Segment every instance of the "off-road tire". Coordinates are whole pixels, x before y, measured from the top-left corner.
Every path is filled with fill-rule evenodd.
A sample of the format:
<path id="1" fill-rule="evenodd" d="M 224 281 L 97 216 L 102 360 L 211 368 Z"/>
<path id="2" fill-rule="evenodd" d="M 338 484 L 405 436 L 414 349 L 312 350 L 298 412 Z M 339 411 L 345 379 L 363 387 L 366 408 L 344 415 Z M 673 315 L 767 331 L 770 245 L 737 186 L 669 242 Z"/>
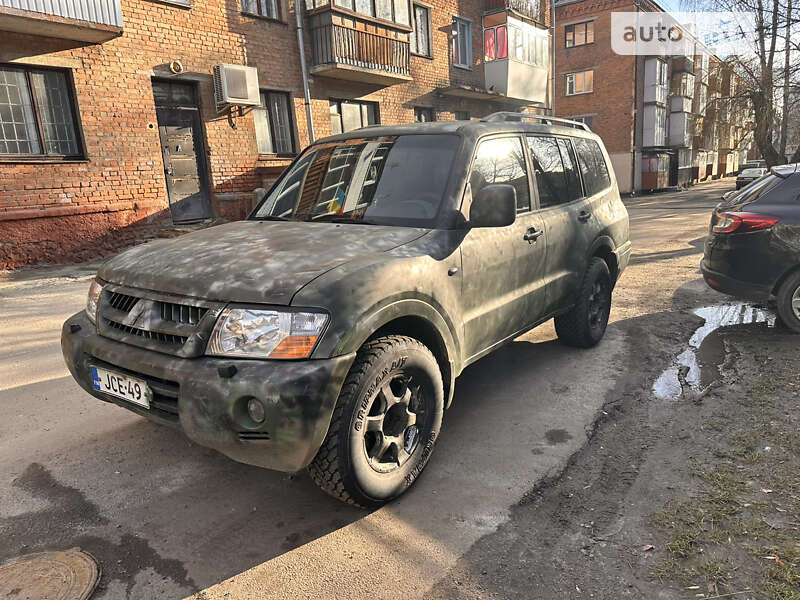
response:
<path id="1" fill-rule="evenodd" d="M 584 275 L 576 304 L 565 314 L 555 317 L 554 321 L 556 333 L 562 342 L 571 346 L 585 348 L 593 347 L 601 340 L 606 330 L 611 304 L 611 295 L 613 288 L 613 284 L 608 266 L 604 260 L 594 256 L 590 261 Z M 598 320 L 594 321 L 592 310 L 598 308 L 592 304 L 594 296 L 597 292 L 598 284 L 601 288 L 600 292 L 604 305 L 600 307 L 601 313 Z"/>
<path id="2" fill-rule="evenodd" d="M 441 372 L 434 356 L 424 344 L 410 337 L 391 335 L 370 340 L 361 347 L 344 383 L 335 407 L 329 429 L 320 449 L 307 469 L 316 484 L 327 493 L 349 504 L 368 509 L 374 509 L 404 493 L 416 480 L 429 460 L 440 430 L 444 408 L 444 393 Z M 419 437 L 405 462 L 394 471 L 386 473 L 375 471 L 365 446 L 365 433 L 373 401 L 377 403 L 382 387 L 402 377 L 404 373 L 412 374 L 424 387 L 426 409 L 423 413 L 426 426 L 420 426 Z"/>
<path id="3" fill-rule="evenodd" d="M 793 306 L 793 299 L 796 303 L 800 297 L 800 270 L 789 276 L 781 285 L 776 295 L 776 307 L 779 319 L 788 329 L 796 333 L 800 333 L 800 317 Z"/>

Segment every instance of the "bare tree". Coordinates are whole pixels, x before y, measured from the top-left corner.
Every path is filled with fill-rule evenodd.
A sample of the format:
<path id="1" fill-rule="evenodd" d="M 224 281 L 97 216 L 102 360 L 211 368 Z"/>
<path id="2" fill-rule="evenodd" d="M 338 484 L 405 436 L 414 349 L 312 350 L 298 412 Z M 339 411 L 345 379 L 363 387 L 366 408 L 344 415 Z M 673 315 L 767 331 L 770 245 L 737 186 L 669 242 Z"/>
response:
<path id="1" fill-rule="evenodd" d="M 780 124 L 780 156 L 786 158 L 788 128 L 790 111 L 789 108 L 791 75 L 790 77 L 791 59 L 791 44 L 790 39 L 793 3 L 792 0 L 787 0 L 784 48 L 783 96 L 782 101 L 782 118 Z"/>
<path id="2" fill-rule="evenodd" d="M 750 101 L 754 114 L 753 140 L 758 150 L 769 166 L 786 163 L 785 154 L 789 131 L 790 102 L 793 90 L 799 90 L 800 64 L 797 59 L 798 53 L 798 26 L 800 22 L 792 5 L 794 0 L 688 0 L 687 4 L 695 10 L 712 7 L 722 10 L 748 13 L 754 15 L 755 31 L 744 38 L 750 46 L 737 55 L 729 58 L 727 62 L 731 65 L 744 85 L 742 92 Z M 800 150 L 790 160 L 800 161 Z"/>

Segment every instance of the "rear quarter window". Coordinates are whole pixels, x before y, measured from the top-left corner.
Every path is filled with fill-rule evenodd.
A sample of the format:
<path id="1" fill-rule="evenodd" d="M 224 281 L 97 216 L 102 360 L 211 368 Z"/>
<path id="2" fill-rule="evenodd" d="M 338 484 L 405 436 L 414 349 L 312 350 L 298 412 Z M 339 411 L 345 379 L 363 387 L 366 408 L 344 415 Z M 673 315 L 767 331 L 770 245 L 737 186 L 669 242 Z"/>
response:
<path id="1" fill-rule="evenodd" d="M 611 185 L 608 167 L 601 149 L 598 143 L 592 139 L 582 138 L 573 138 L 573 142 L 577 153 L 587 197 L 601 192 L 606 189 Z"/>
<path id="2" fill-rule="evenodd" d="M 782 183 L 782 179 L 773 174 L 769 173 L 761 178 L 756 180 L 747 187 L 742 188 L 742 190 L 729 196 L 722 206 L 727 207 L 738 205 L 743 206 L 753 202 Z"/>

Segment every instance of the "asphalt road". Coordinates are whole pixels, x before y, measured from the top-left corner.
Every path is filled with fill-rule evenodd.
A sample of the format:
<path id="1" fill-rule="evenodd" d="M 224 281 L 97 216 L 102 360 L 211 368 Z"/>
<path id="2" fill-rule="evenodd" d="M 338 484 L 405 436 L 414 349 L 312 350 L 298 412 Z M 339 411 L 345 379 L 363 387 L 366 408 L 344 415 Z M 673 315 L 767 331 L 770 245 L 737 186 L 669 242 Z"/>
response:
<path id="1" fill-rule="evenodd" d="M 699 186 L 689 191 L 628 199 L 635 248 L 632 263 L 616 290 L 612 321 L 605 339 L 597 348 L 581 352 L 558 344 L 549 323 L 467 369 L 457 382 L 455 401 L 447 416 L 436 452 L 419 483 L 399 501 L 372 513 L 352 509 L 318 491 L 305 473 L 290 476 L 242 465 L 193 444 L 177 433 L 86 395 L 69 376 L 60 356 L 59 331 L 64 318 L 83 307 L 92 267 L 41 267 L 0 275 L 0 561 L 40 549 L 80 547 L 97 557 L 104 573 L 95 598 L 175 598 L 195 594 L 200 598 L 422 598 L 477 541 L 507 520 L 510 511 L 540 480 L 558 475 L 572 455 L 585 445 L 595 420 L 621 380 L 638 377 L 638 361 L 631 359 L 636 324 L 651 314 L 680 310 L 672 300 L 676 288 L 697 284 L 697 266 L 711 206 L 734 184 L 729 180 Z"/>

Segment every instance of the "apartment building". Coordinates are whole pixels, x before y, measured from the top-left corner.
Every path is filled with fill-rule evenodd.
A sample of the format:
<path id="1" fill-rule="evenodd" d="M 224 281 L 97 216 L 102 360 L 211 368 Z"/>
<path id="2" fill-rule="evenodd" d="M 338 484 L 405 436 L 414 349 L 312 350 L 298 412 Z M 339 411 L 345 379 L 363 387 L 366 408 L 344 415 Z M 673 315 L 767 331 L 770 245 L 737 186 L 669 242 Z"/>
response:
<path id="1" fill-rule="evenodd" d="M 744 159 L 750 146 L 749 130 L 752 111 L 738 92 L 741 84 L 728 66 L 697 41 L 693 42 L 684 56 L 635 56 L 614 54 L 611 44 L 611 16 L 613 12 L 662 12 L 662 8 L 650 0 L 560 0 L 556 5 L 555 56 L 555 106 L 557 115 L 584 121 L 603 138 L 613 163 L 621 191 L 627 193 L 688 184 L 733 173 Z"/>
<path id="2" fill-rule="evenodd" d="M 302 147 L 316 138 L 376 123 L 394 124 L 433 120 L 477 118 L 498 110 L 534 110 L 548 106 L 550 50 L 548 3 L 538 0 L 310 0 L 296 6 L 293 0 L 97 0 L 84 1 L 0 0 L 0 269 L 31 263 L 93 258 L 133 241 L 148 229 L 168 223 L 184 223 L 217 217 L 240 219 L 251 209 L 255 190 L 268 187 Z M 299 10 L 310 100 L 307 106 L 295 10 Z"/>

